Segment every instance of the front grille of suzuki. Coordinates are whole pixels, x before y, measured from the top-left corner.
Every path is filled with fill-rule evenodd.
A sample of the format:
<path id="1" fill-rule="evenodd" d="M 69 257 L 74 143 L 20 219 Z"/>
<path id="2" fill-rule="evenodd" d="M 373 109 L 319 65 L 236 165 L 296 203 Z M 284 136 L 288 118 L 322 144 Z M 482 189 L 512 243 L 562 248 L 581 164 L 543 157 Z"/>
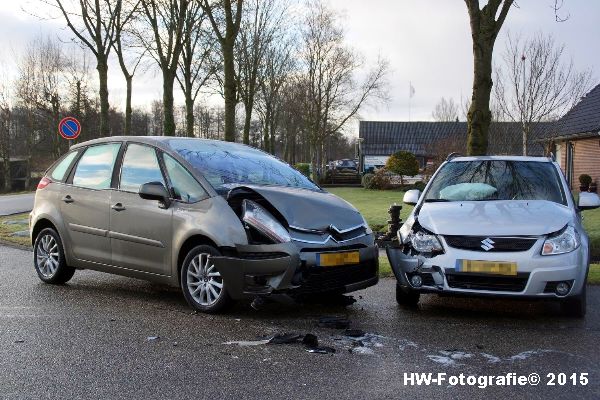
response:
<path id="1" fill-rule="evenodd" d="M 375 263 L 370 264 L 366 264 L 337 267 L 312 268 L 304 273 L 299 288 L 293 291 L 297 294 L 309 294 L 314 293 L 343 291 L 345 286 L 351 284 L 371 279 L 377 275 L 377 268 Z"/>
<path id="2" fill-rule="evenodd" d="M 522 292 L 525 288 L 529 277 L 529 273 L 522 273 L 514 277 L 485 275 L 465 274 L 447 274 L 446 275 L 448 286 L 452 288 L 476 290 L 501 291 L 512 292 Z"/>
<path id="3" fill-rule="evenodd" d="M 537 238 L 525 237 L 496 237 L 474 236 L 443 236 L 448 246 L 459 249 L 484 252 L 519 252 L 529 250 L 537 240 Z"/>

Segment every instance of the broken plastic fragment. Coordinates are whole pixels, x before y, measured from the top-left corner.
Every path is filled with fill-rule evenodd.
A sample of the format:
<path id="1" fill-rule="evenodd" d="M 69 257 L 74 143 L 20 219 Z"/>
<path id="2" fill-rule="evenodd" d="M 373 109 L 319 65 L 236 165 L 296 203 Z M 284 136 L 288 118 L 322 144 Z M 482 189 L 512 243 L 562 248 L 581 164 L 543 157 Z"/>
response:
<path id="1" fill-rule="evenodd" d="M 229 345 L 250 346 L 264 345 L 269 343 L 271 339 L 262 339 L 264 340 L 248 341 L 231 341 L 225 342 L 222 344 Z"/>
<path id="2" fill-rule="evenodd" d="M 336 352 L 335 348 L 324 346 L 323 347 L 319 347 L 309 348 L 306 350 L 308 353 L 322 354 L 332 354 Z"/>
<path id="3" fill-rule="evenodd" d="M 147 336 L 147 341 L 154 341 L 159 339 L 161 337 L 157 336 L 149 336 L 148 338 Z"/>
<path id="4" fill-rule="evenodd" d="M 300 341 L 303 337 L 302 335 L 291 333 L 285 333 L 283 334 L 277 334 L 272 337 L 269 341 L 269 344 L 287 344 L 296 343 Z"/>

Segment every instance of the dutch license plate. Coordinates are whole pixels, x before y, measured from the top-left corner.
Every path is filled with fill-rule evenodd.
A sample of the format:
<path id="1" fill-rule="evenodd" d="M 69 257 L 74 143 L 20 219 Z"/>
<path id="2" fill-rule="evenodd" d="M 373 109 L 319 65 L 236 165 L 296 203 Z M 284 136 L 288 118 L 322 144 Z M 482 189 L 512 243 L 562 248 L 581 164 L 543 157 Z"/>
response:
<path id="1" fill-rule="evenodd" d="M 517 274 L 517 263 L 511 262 L 482 261 L 474 260 L 459 260 L 456 260 L 455 270 L 458 272 L 479 273 L 503 275 L 516 276 Z"/>
<path id="2" fill-rule="evenodd" d="M 353 252 L 325 253 L 321 253 L 317 254 L 316 265 L 325 267 L 336 266 L 350 264 L 358 264 L 360 261 L 360 254 L 357 250 Z"/>

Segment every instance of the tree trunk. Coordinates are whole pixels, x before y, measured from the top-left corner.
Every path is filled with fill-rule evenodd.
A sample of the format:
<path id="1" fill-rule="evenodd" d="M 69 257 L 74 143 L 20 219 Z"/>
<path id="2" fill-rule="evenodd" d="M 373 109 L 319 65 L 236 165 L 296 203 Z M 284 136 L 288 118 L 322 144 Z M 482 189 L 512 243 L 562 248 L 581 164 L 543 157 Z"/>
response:
<path id="1" fill-rule="evenodd" d="M 468 155 L 484 155 L 487 153 L 488 141 L 488 132 L 492 117 L 489 105 L 492 87 L 493 83 L 491 78 L 492 70 L 492 54 L 494 41 L 488 38 L 481 38 L 473 43 L 474 65 L 474 77 L 472 98 L 471 105 L 468 112 L 468 134 L 467 149 Z"/>
<path id="2" fill-rule="evenodd" d="M 174 115 L 174 104 L 173 89 L 174 85 L 175 75 L 169 71 L 163 71 L 163 109 L 164 114 L 163 127 L 163 136 L 175 136 L 176 131 Z"/>
<path id="3" fill-rule="evenodd" d="M 185 104 L 186 110 L 186 133 L 187 137 L 194 137 L 194 126 L 195 122 L 194 111 L 194 101 L 189 94 L 186 94 Z"/>
<path id="4" fill-rule="evenodd" d="M 522 140 L 522 142 L 523 156 L 527 156 L 528 152 L 528 140 L 529 134 L 530 128 L 529 130 L 529 126 L 527 123 L 523 125 Z"/>
<path id="5" fill-rule="evenodd" d="M 109 112 L 108 85 L 108 67 L 107 60 L 100 56 L 97 60 L 97 68 L 99 76 L 99 86 L 100 108 L 100 137 L 110 136 Z"/>
<path id="6" fill-rule="evenodd" d="M 263 150 L 267 151 L 268 152 L 270 147 L 269 132 L 269 126 L 266 120 L 264 121 L 263 122 Z"/>
<path id="7" fill-rule="evenodd" d="M 128 76 L 126 79 L 126 97 L 125 116 L 125 120 L 124 135 L 128 136 L 131 135 L 131 131 L 132 109 L 131 103 L 132 91 L 132 76 Z"/>
<path id="8" fill-rule="evenodd" d="M 234 142 L 236 138 L 236 110 L 237 98 L 235 76 L 235 68 L 233 46 L 233 41 L 229 41 L 232 43 L 227 43 L 223 45 L 224 77 L 225 118 L 225 141 Z"/>
<path id="9" fill-rule="evenodd" d="M 245 113 L 244 123 L 243 136 L 243 143 L 247 145 L 250 143 L 249 133 L 250 133 L 251 118 L 252 114 L 253 101 L 249 100 L 245 105 L 244 103 Z"/>

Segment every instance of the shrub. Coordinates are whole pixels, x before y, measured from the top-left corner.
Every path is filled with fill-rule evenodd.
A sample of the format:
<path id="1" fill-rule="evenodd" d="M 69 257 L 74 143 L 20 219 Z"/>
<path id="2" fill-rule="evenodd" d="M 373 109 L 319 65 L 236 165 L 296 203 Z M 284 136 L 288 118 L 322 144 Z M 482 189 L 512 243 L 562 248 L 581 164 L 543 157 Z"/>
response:
<path id="1" fill-rule="evenodd" d="M 590 175 L 586 174 L 583 174 L 579 176 L 579 181 L 582 186 L 587 187 L 592 183 L 592 178 Z"/>
<path id="2" fill-rule="evenodd" d="M 425 188 L 426 187 L 426 183 L 421 181 L 417 181 L 419 182 L 415 182 L 414 187 L 414 189 L 416 189 L 422 192 Z"/>
<path id="3" fill-rule="evenodd" d="M 294 167 L 305 176 L 310 177 L 310 164 L 308 163 L 296 163 Z"/>
<path id="4" fill-rule="evenodd" d="M 369 185 L 368 189 L 384 190 L 390 190 L 393 186 L 390 179 L 389 172 L 384 168 L 380 168 L 374 175 L 370 182 L 370 187 Z"/>
<path id="5" fill-rule="evenodd" d="M 391 172 L 400 176 L 401 178 L 401 184 L 402 182 L 402 176 L 416 176 L 419 172 L 419 166 L 418 162 L 416 158 L 412 153 L 405 151 L 399 151 L 390 156 L 386 163 L 385 168 Z"/>
<path id="6" fill-rule="evenodd" d="M 367 173 L 363 175 L 361 182 L 362 186 L 366 189 L 371 189 L 371 184 L 374 177 L 374 174 L 372 173 Z"/>

